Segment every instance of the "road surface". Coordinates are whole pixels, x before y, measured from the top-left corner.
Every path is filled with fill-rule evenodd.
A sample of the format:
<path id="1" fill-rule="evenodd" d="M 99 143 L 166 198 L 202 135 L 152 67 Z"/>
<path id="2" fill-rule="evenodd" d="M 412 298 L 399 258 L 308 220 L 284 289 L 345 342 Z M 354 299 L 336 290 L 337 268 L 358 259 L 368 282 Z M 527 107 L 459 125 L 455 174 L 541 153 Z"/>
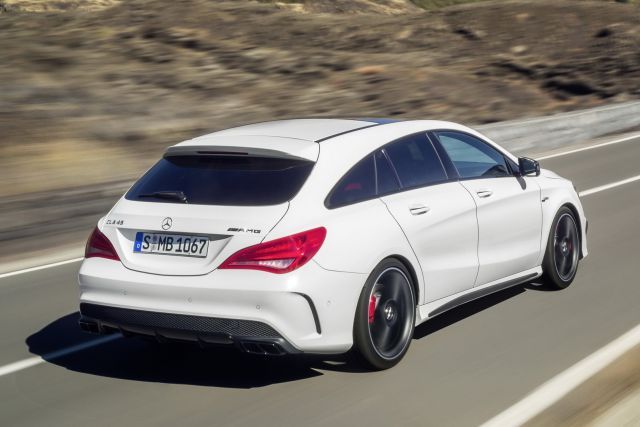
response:
<path id="1" fill-rule="evenodd" d="M 582 263 L 573 286 L 561 292 L 540 291 L 534 283 L 507 290 L 448 312 L 418 327 L 410 351 L 399 366 L 385 372 L 363 373 L 339 359 L 263 359 L 229 351 L 201 350 L 192 347 L 168 346 L 121 338 L 87 348 L 54 353 L 97 338 L 77 329 L 77 262 L 0 279 L 0 426 L 81 426 L 147 425 L 272 426 L 294 425 L 315 426 L 358 425 L 375 426 L 405 425 L 466 426 L 479 425 L 518 401 L 532 390 L 640 323 L 640 287 L 637 270 L 640 259 L 640 180 L 583 196 L 589 223 L 590 256 Z M 640 175 L 640 138 L 541 161 L 543 166 L 571 179 L 581 191 Z M 35 356 L 43 356 L 48 360 L 40 364 Z"/>

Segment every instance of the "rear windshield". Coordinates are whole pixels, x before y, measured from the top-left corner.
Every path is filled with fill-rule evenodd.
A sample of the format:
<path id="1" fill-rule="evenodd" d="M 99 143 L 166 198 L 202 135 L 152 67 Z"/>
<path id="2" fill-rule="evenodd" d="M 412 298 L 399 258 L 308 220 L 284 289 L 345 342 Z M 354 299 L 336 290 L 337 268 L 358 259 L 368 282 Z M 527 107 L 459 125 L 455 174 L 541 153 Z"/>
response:
<path id="1" fill-rule="evenodd" d="M 314 163 L 309 161 L 274 158 L 194 155 L 165 157 L 149 170 L 125 195 L 125 199 L 138 201 L 211 205 L 254 206 L 273 205 L 283 203 L 292 199 L 302 186 L 310 173 Z"/>

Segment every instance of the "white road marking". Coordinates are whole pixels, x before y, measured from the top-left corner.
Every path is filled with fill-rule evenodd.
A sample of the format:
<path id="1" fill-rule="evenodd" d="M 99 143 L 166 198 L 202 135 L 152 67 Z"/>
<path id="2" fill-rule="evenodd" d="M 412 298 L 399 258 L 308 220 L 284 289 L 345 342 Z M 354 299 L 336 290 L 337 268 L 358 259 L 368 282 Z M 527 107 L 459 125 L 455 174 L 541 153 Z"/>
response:
<path id="1" fill-rule="evenodd" d="M 80 258 L 75 258 L 61 261 L 47 264 L 10 272 L 0 274 L 0 279 L 4 278 L 32 272 L 45 269 L 64 265 L 76 262 L 82 261 L 85 257 L 78 257 Z"/>
<path id="2" fill-rule="evenodd" d="M 40 364 L 49 360 L 53 360 L 76 352 L 84 350 L 113 341 L 122 337 L 118 334 L 113 335 L 109 335 L 56 351 L 40 356 L 36 356 L 28 358 L 2 366 L 0 366 L 0 377 L 8 375 Z"/>
<path id="3" fill-rule="evenodd" d="M 580 152 L 594 149 L 616 144 L 640 138 L 640 134 L 635 134 L 630 136 L 589 146 L 574 149 L 562 152 L 536 157 L 536 160 L 542 160 L 559 157 Z"/>
<path id="4" fill-rule="evenodd" d="M 582 197 L 597 193 L 611 189 L 617 187 L 633 182 L 640 180 L 640 175 L 638 175 L 633 177 L 600 186 L 579 192 L 579 196 Z"/>
<path id="5" fill-rule="evenodd" d="M 640 324 L 633 329 L 543 384 L 524 398 L 490 420 L 484 423 L 481 427 L 521 426 L 551 406 L 594 375 L 609 365 L 628 351 L 640 344 Z"/>

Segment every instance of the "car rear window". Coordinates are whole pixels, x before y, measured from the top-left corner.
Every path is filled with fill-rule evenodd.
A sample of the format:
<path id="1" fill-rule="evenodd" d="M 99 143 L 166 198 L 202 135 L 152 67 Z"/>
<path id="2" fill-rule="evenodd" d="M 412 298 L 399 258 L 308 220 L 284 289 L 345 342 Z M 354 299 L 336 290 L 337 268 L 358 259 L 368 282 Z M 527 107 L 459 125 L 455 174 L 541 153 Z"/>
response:
<path id="1" fill-rule="evenodd" d="M 139 201 L 169 203 L 183 203 L 207 205 L 255 206 L 273 205 L 283 203 L 293 198 L 304 184 L 315 163 L 308 161 L 291 159 L 256 157 L 192 155 L 182 156 L 169 156 L 162 159 L 147 172 L 125 195 L 126 199 Z"/>

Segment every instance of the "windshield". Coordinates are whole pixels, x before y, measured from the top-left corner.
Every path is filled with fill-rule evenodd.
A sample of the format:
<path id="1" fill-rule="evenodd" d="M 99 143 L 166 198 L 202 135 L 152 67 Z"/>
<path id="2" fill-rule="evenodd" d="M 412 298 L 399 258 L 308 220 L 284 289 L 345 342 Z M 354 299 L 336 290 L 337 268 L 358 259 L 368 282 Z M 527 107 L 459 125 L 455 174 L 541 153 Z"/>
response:
<path id="1" fill-rule="evenodd" d="M 274 205 L 286 202 L 293 198 L 305 182 L 314 164 L 310 161 L 276 158 L 228 156 L 185 155 L 165 157 L 156 164 L 131 188 L 124 197 L 129 200 L 162 203 L 182 203 L 208 205 L 254 206 Z"/>

